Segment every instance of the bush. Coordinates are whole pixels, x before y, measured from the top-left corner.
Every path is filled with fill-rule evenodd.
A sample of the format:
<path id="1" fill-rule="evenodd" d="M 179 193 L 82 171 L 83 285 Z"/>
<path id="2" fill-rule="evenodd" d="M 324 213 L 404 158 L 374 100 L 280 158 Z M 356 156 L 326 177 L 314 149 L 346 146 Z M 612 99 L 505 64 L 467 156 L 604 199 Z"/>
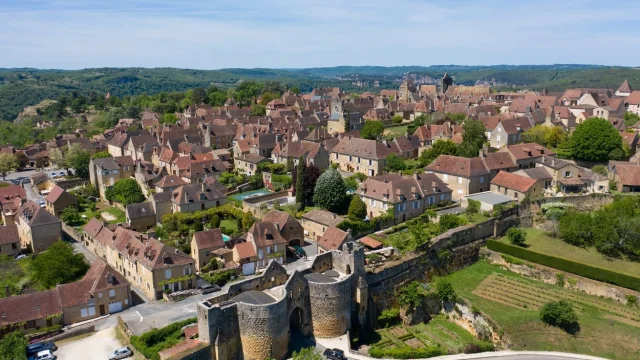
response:
<path id="1" fill-rule="evenodd" d="M 115 182 L 113 186 L 107 189 L 105 193 L 107 200 L 117 202 L 123 204 L 125 207 L 130 204 L 140 203 L 144 201 L 145 198 L 139 185 L 134 179 L 130 178 L 124 178 Z"/>
<path id="2" fill-rule="evenodd" d="M 564 287 L 565 283 L 565 275 L 561 273 L 557 273 L 559 274 L 556 274 L 556 285 L 560 287 Z"/>
<path id="3" fill-rule="evenodd" d="M 354 194 L 350 203 L 348 211 L 348 215 L 351 219 L 356 220 L 363 220 L 367 215 L 367 211 L 366 204 L 362 201 L 360 197 Z"/>
<path id="4" fill-rule="evenodd" d="M 468 205 L 466 211 L 469 214 L 475 214 L 479 212 L 481 204 L 480 203 L 480 202 L 475 200 L 469 199 L 468 201 Z"/>
<path id="5" fill-rule="evenodd" d="M 369 355 L 374 358 L 382 358 L 405 359 L 416 359 L 434 357 L 448 354 L 448 351 L 438 346 L 429 346 L 422 348 L 416 349 L 409 347 L 380 347 L 374 346 L 369 349 Z"/>
<path id="6" fill-rule="evenodd" d="M 196 323 L 198 319 L 194 317 L 183 321 L 174 323 L 159 329 L 153 329 L 139 336 L 133 335 L 130 339 L 131 343 L 136 349 L 138 351 L 148 359 L 153 360 L 159 360 L 159 351 L 169 348 L 176 345 L 182 340 L 181 336 L 182 328 L 187 325 Z"/>
<path id="7" fill-rule="evenodd" d="M 511 255 L 539 264 L 595 280 L 609 283 L 638 291 L 640 291 L 640 278 L 635 277 L 588 265 L 579 263 L 573 261 L 539 253 L 520 247 L 507 244 L 494 240 L 487 240 L 487 247 L 491 250 Z"/>
<path id="8" fill-rule="evenodd" d="M 444 278 L 437 278 L 435 282 L 435 293 L 438 298 L 444 302 L 456 302 L 457 298 L 457 295 L 451 283 L 448 279 Z"/>
<path id="9" fill-rule="evenodd" d="M 216 214 L 214 214 L 211 219 L 211 226 L 214 228 L 219 228 L 220 226 L 221 221 L 220 217 Z"/>
<path id="10" fill-rule="evenodd" d="M 203 275 L 203 278 L 208 282 L 219 286 L 223 286 L 234 277 L 236 273 L 234 269 L 229 269 L 227 270 L 223 270 L 216 272 L 211 275 Z"/>
<path id="11" fill-rule="evenodd" d="M 400 323 L 400 310 L 397 308 L 390 308 L 382 311 L 378 318 L 378 323 L 379 327 L 385 328 L 394 326 Z"/>
<path id="12" fill-rule="evenodd" d="M 626 304 L 630 306 L 635 306 L 638 304 L 638 300 L 637 296 L 633 295 L 626 295 Z"/>
<path id="13" fill-rule="evenodd" d="M 455 214 L 445 214 L 440 216 L 440 220 L 439 222 L 440 228 L 440 233 L 466 224 L 468 222 L 463 218 Z"/>
<path id="14" fill-rule="evenodd" d="M 4 336 L 0 342 L 0 360 L 27 360 L 26 351 L 26 347 L 28 343 L 21 331 L 15 331 Z"/>
<path id="15" fill-rule="evenodd" d="M 519 246 L 523 246 L 525 245 L 526 237 L 526 231 L 523 229 L 515 228 L 513 227 L 508 230 L 507 235 L 511 244 Z"/>
<path id="16" fill-rule="evenodd" d="M 571 334 L 575 334 L 579 331 L 579 327 L 577 315 L 575 313 L 571 304 L 565 300 L 561 300 L 559 301 L 553 301 L 545 304 L 540 310 L 540 317 L 543 322 L 548 325 L 558 327 L 566 331 Z"/>
<path id="17" fill-rule="evenodd" d="M 426 296 L 426 292 L 420 283 L 416 281 L 413 281 L 397 291 L 396 296 L 398 302 L 402 307 L 412 309 L 419 307 Z"/>

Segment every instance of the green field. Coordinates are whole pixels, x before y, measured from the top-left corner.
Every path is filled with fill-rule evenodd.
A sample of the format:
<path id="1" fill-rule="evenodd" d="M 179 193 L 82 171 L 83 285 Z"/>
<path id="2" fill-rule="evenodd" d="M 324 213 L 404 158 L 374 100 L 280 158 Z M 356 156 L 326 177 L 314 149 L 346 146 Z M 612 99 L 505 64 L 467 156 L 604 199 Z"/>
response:
<path id="1" fill-rule="evenodd" d="M 483 261 L 447 276 L 458 294 L 471 302 L 474 307 L 488 315 L 497 323 L 514 350 L 560 351 L 587 354 L 613 359 L 640 359 L 640 310 L 635 307 L 627 307 L 611 300 L 597 297 L 524 278 Z M 577 335 L 573 336 L 557 328 L 547 326 L 539 320 L 538 308 L 542 303 L 563 298 L 571 302 L 577 311 L 581 330 Z"/>
<path id="2" fill-rule="evenodd" d="M 232 233 L 238 231 L 237 222 L 235 219 L 223 219 L 225 220 L 221 220 L 220 225 L 221 228 L 226 228 L 228 233 Z"/>
<path id="3" fill-rule="evenodd" d="M 492 348 L 490 343 L 481 341 L 475 338 L 471 333 L 450 321 L 446 320 L 445 315 L 436 315 L 427 323 L 420 324 L 413 326 L 399 326 L 376 330 L 380 340 L 371 345 L 372 349 L 388 350 L 390 348 L 405 349 L 409 350 L 414 349 L 423 349 L 427 347 L 435 347 L 441 349 L 443 353 L 455 354 L 456 353 L 462 353 L 467 345 L 472 344 L 476 344 L 485 348 Z"/>
<path id="4" fill-rule="evenodd" d="M 527 236 L 526 238 L 527 250 L 533 251 L 547 255 L 561 258 L 617 272 L 636 277 L 640 274 L 640 263 L 621 259 L 614 259 L 605 257 L 594 248 L 585 249 L 571 245 L 559 239 L 550 237 L 541 230 L 532 228 L 526 228 Z M 507 244 L 510 242 L 506 236 L 497 240 Z"/>
<path id="5" fill-rule="evenodd" d="M 395 126 L 386 128 L 385 129 L 383 134 L 386 136 L 394 136 L 394 137 L 406 135 L 405 134 L 407 131 L 407 126 Z"/>

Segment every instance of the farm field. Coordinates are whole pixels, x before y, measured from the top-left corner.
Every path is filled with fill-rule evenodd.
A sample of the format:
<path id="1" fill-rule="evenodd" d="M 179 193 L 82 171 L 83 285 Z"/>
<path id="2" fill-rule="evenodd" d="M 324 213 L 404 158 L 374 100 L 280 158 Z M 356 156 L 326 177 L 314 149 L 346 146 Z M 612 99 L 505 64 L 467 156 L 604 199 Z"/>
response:
<path id="1" fill-rule="evenodd" d="M 449 321 L 442 315 L 436 315 L 427 324 L 420 324 L 413 326 L 398 326 L 390 328 L 380 329 L 376 331 L 381 340 L 371 346 L 372 348 L 387 349 L 392 348 L 423 349 L 429 347 L 436 347 L 440 349 L 445 353 L 455 354 L 463 352 L 466 346 L 470 344 L 484 345 L 485 347 L 492 346 L 487 342 L 483 342 L 477 339 L 469 332 L 455 324 Z"/>
<path id="2" fill-rule="evenodd" d="M 586 249 L 571 245 L 559 239 L 550 237 L 543 230 L 532 228 L 525 228 L 527 234 L 526 238 L 527 250 L 528 250 L 551 256 L 558 257 L 593 266 L 636 277 L 640 272 L 640 263 L 621 259 L 614 259 L 605 257 L 594 248 L 590 248 Z M 506 236 L 497 240 L 509 245 L 509 240 Z"/>
<path id="3" fill-rule="evenodd" d="M 636 307 L 629 307 L 620 303 L 524 278 L 483 261 L 479 261 L 475 264 L 448 276 L 458 294 L 471 302 L 474 307 L 491 317 L 499 326 L 514 350 L 560 351 L 586 354 L 613 359 L 627 359 L 640 358 L 640 309 Z M 560 299 L 565 299 L 572 303 L 577 312 L 581 329 L 577 335 L 573 336 L 557 328 L 546 326 L 539 318 L 538 310 L 544 303 Z"/>

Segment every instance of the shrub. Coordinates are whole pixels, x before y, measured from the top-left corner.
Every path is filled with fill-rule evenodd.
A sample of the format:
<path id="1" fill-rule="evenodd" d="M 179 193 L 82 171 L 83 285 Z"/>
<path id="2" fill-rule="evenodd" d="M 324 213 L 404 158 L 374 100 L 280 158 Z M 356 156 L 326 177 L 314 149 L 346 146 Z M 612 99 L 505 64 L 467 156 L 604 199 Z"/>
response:
<path id="1" fill-rule="evenodd" d="M 236 274 L 235 270 L 231 269 L 227 269 L 229 270 L 224 270 L 218 271 L 210 275 L 203 275 L 203 278 L 208 282 L 219 286 L 223 286 L 235 276 Z"/>
<path id="2" fill-rule="evenodd" d="M 422 301 L 426 296 L 426 292 L 420 283 L 416 281 L 412 281 L 412 282 L 400 289 L 396 293 L 396 297 L 400 305 L 407 308 L 412 309 L 416 308 L 421 305 Z"/>
<path id="3" fill-rule="evenodd" d="M 439 225 L 440 223 L 440 231 L 443 232 L 466 224 L 467 223 L 465 219 L 455 214 L 445 214 L 440 217 Z"/>
<path id="4" fill-rule="evenodd" d="M 580 263 L 535 252 L 528 249 L 507 244 L 494 240 L 487 240 L 487 247 L 491 250 L 512 255 L 536 263 L 563 271 L 595 280 L 601 281 L 639 291 L 640 291 L 640 278 Z"/>
<path id="5" fill-rule="evenodd" d="M 512 227 L 508 230 L 507 235 L 511 244 L 519 246 L 524 246 L 525 244 L 526 236 L 526 232 L 524 229 L 520 229 Z"/>
<path id="6" fill-rule="evenodd" d="M 638 300 L 637 296 L 633 295 L 626 295 L 626 304 L 630 306 L 635 306 L 638 304 Z"/>
<path id="7" fill-rule="evenodd" d="M 130 340 L 132 345 L 143 355 L 150 360 L 159 360 L 159 351 L 169 348 L 178 344 L 181 340 L 181 331 L 184 326 L 198 322 L 196 317 L 171 324 L 163 328 L 157 329 L 153 329 L 139 336 L 133 335 Z"/>
<path id="8" fill-rule="evenodd" d="M 214 214 L 211 219 L 211 224 L 213 228 L 219 228 L 220 226 L 221 221 L 220 217 L 216 214 Z"/>
<path id="9" fill-rule="evenodd" d="M 617 182 L 614 180 L 610 180 L 609 183 L 609 189 L 612 191 L 616 191 L 617 189 Z"/>
<path id="10" fill-rule="evenodd" d="M 561 300 L 559 301 L 554 301 L 546 303 L 540 310 L 540 317 L 543 322 L 548 325 L 558 327 L 572 334 L 579 332 L 579 327 L 577 315 L 575 313 L 571 304 L 565 300 Z"/>
<path id="11" fill-rule="evenodd" d="M 390 308 L 382 311 L 378 318 L 378 323 L 379 327 L 387 328 L 388 327 L 394 326 L 400 323 L 400 310 L 397 308 Z"/>
<path id="12" fill-rule="evenodd" d="M 448 354 L 447 350 L 437 346 L 429 346 L 422 348 L 416 349 L 409 347 L 379 347 L 375 346 L 369 349 L 369 355 L 374 358 L 382 358 L 405 359 L 416 359 L 434 357 Z"/>
<path id="13" fill-rule="evenodd" d="M 468 201 L 468 205 L 466 211 L 469 214 L 475 214 L 479 212 L 481 204 L 480 203 L 480 202 L 475 200 L 469 199 Z"/>
<path id="14" fill-rule="evenodd" d="M 564 287 L 565 283 L 565 275 L 561 273 L 557 273 L 559 274 L 556 274 L 556 285 L 560 287 Z"/>
<path id="15" fill-rule="evenodd" d="M 0 359 L 13 360 L 27 360 L 26 351 L 26 347 L 28 343 L 21 331 L 15 331 L 4 336 L 0 342 Z"/>
<path id="16" fill-rule="evenodd" d="M 457 295 L 454 290 L 453 286 L 449 280 L 445 278 L 437 278 L 435 281 L 435 294 L 441 301 L 446 302 L 456 302 L 457 298 Z"/>
<path id="17" fill-rule="evenodd" d="M 363 220 L 367 214 L 367 210 L 366 205 L 358 195 L 353 196 L 349 206 L 348 212 L 348 216 L 352 219 L 357 220 Z"/>

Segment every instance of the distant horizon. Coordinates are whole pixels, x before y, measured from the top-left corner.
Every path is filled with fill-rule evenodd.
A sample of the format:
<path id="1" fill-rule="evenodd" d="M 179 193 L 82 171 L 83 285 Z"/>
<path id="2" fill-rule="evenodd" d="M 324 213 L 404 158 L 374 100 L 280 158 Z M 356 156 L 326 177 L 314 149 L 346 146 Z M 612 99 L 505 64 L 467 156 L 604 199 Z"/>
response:
<path id="1" fill-rule="evenodd" d="M 413 65 L 345 65 L 325 66 L 303 67 L 236 67 L 214 68 L 207 69 L 205 68 L 195 68 L 167 66 L 150 67 L 138 66 L 107 66 L 80 68 L 45 68 L 23 67 L 4 67 L 0 66 L 0 70 L 7 70 L 11 71 L 22 70 L 51 71 L 79 71 L 103 69 L 143 69 L 147 70 L 166 69 L 184 70 L 207 71 L 246 70 L 271 70 L 296 71 L 314 69 L 332 69 L 348 67 L 356 67 L 367 68 L 365 67 L 390 69 L 397 68 L 408 68 L 412 67 L 423 68 L 452 67 L 469 67 L 492 68 L 505 66 L 514 67 L 556 67 L 567 66 L 588 67 L 595 68 L 599 67 L 608 68 L 640 68 L 640 65 L 614 65 L 570 63 L 551 63 L 549 64 L 497 64 L 487 65 L 483 64 L 475 65 L 451 64 Z"/>
<path id="2" fill-rule="evenodd" d="M 3 25 L 3 35 L 0 39 L 0 67 L 71 70 L 111 67 L 115 68 L 248 69 L 260 68 L 279 69 L 332 67 L 348 64 L 376 63 L 380 66 L 396 66 L 400 63 L 463 64 L 601 64 L 605 66 L 638 66 L 640 34 L 635 28 L 640 7 L 639 1 L 604 2 L 593 0 L 539 0 L 534 4 L 504 0 L 455 0 L 448 2 L 429 0 L 362 0 L 317 2 L 308 0 L 235 1 L 231 0 L 181 2 L 176 0 L 50 1 L 41 0 L 13 1 L 0 1 L 0 21 Z"/>

